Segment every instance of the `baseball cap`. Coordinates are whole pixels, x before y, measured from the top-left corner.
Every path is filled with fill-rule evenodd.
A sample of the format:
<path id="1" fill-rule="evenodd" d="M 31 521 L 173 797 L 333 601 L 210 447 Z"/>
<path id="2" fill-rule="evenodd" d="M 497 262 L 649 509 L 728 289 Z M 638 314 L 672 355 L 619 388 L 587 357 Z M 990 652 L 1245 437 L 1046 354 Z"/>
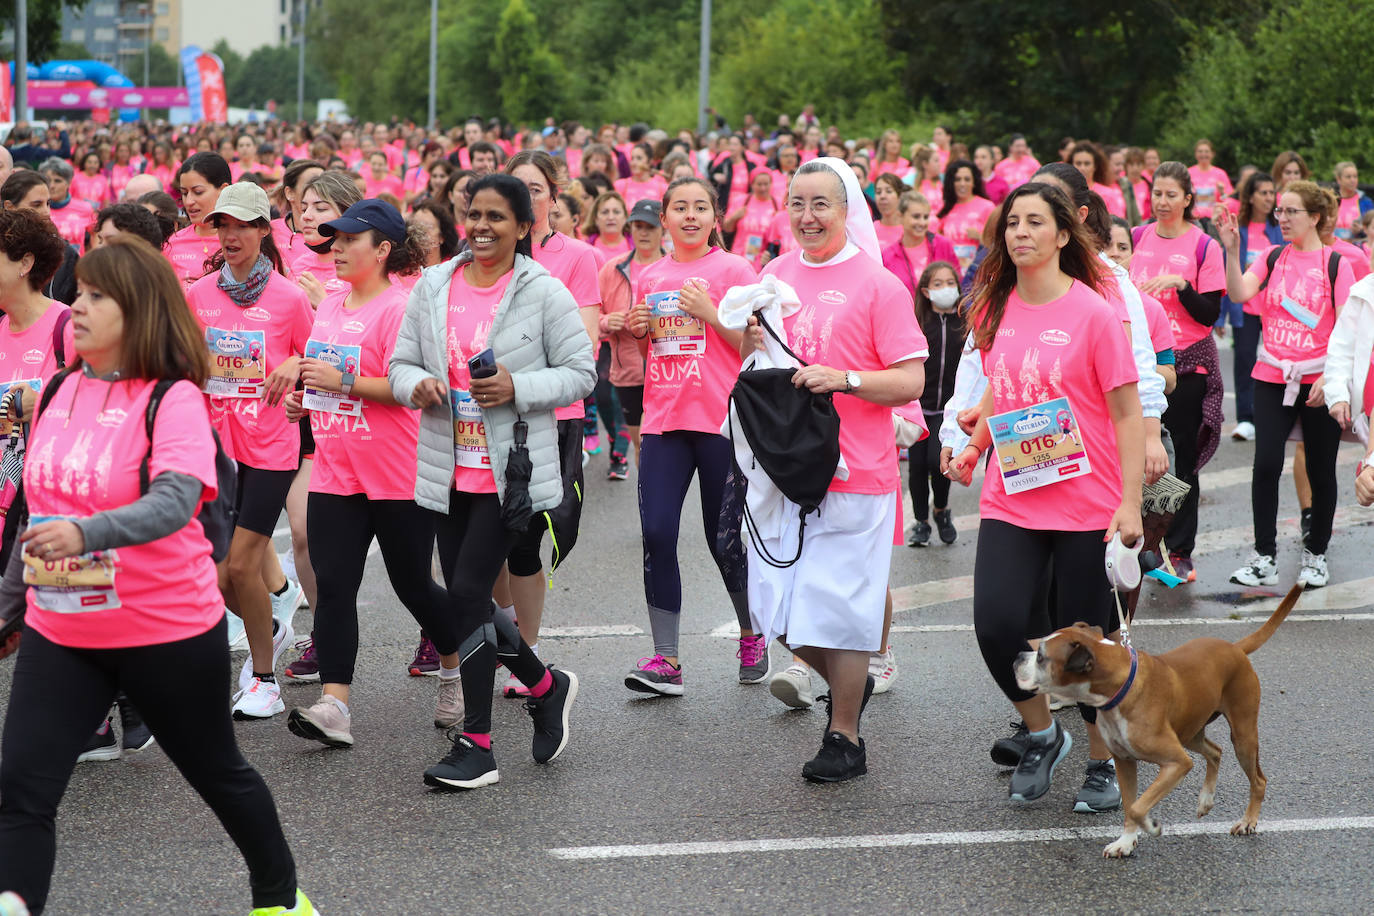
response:
<path id="1" fill-rule="evenodd" d="M 660 211 L 661 207 L 659 201 L 643 199 L 635 203 L 627 219 L 627 223 L 636 222 L 643 222 L 655 227 L 661 227 Z"/>
<path id="2" fill-rule="evenodd" d="M 220 193 L 215 209 L 209 215 L 209 219 L 221 214 L 230 216 L 245 222 L 251 222 L 259 219 L 271 221 L 270 205 L 265 191 L 257 184 L 250 182 L 238 182 L 227 186 Z"/>
<path id="3" fill-rule="evenodd" d="M 369 198 L 361 200 L 349 207 L 341 217 L 322 224 L 318 231 L 321 236 L 332 237 L 337 233 L 358 234 L 374 229 L 379 231 L 390 240 L 399 244 L 406 239 L 406 227 L 404 221 L 394 206 L 376 198 Z"/>

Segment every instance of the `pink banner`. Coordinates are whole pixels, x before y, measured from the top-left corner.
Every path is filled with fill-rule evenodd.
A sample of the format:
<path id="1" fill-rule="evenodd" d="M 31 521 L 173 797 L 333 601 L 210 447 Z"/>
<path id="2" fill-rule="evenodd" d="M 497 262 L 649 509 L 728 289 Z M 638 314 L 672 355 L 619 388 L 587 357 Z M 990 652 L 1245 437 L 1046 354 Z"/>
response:
<path id="1" fill-rule="evenodd" d="M 185 106 L 189 103 L 186 88 L 170 87 L 128 88 L 116 87 L 91 87 L 87 88 L 37 85 L 32 80 L 28 92 L 29 105 L 34 108 L 57 109 L 128 108 L 165 108 Z"/>

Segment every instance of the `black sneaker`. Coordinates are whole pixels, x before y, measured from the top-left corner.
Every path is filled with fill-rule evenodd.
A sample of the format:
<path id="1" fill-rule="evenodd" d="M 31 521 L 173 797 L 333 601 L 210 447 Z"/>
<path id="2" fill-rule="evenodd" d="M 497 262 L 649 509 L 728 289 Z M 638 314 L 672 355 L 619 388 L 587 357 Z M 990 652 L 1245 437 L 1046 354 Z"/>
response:
<path id="1" fill-rule="evenodd" d="M 860 720 L 866 707 L 874 692 L 876 685 L 875 679 L 870 675 L 866 677 L 865 689 L 861 703 Z M 827 711 L 827 719 L 826 732 L 829 733 L 832 719 L 832 697 L 828 692 L 817 697 L 817 700 L 824 703 Z"/>
<path id="2" fill-rule="evenodd" d="M 1048 792 L 1054 772 L 1072 748 L 1072 737 L 1055 721 L 1055 734 L 1049 743 L 1043 744 L 1031 740 L 1011 777 L 1008 794 L 1014 802 L 1033 802 Z"/>
<path id="3" fill-rule="evenodd" d="M 548 693 L 539 698 L 532 697 L 524 702 L 524 707 L 533 720 L 534 730 L 532 753 L 534 761 L 541 764 L 550 762 L 560 755 L 567 743 L 569 712 L 578 692 L 579 683 L 576 675 L 569 671 L 549 668 L 554 683 Z"/>
<path id="4" fill-rule="evenodd" d="M 425 784 L 436 788 L 468 790 L 499 783 L 499 775 L 492 750 L 481 748 L 464 735 L 459 735 L 453 742 L 452 748 L 440 762 L 426 770 L 423 777 Z"/>
<path id="5" fill-rule="evenodd" d="M 1300 510 L 1300 529 L 1303 546 L 1307 548 L 1312 526 L 1312 516 L 1313 510 L 1310 508 Z"/>
<path id="6" fill-rule="evenodd" d="M 122 728 L 122 747 L 125 752 L 138 752 L 150 747 L 156 740 L 135 707 L 124 695 L 120 694 L 116 699 L 120 715 Z"/>
<path id="7" fill-rule="evenodd" d="M 608 480 L 625 480 L 628 476 L 628 463 L 625 456 L 613 451 L 610 457 L 608 475 Z"/>
<path id="8" fill-rule="evenodd" d="M 930 524 L 926 521 L 922 520 L 917 520 L 912 530 L 908 536 L 906 543 L 908 547 L 923 547 L 928 545 L 932 531 Z"/>
<path id="9" fill-rule="evenodd" d="M 821 747 L 816 756 L 803 766 L 802 776 L 809 781 L 826 783 L 844 781 L 863 775 L 867 772 L 866 761 L 866 750 L 862 737 L 857 745 L 838 732 L 828 732 L 824 737 Z"/>
<path id="10" fill-rule="evenodd" d="M 107 718 L 92 735 L 77 758 L 77 762 L 98 761 L 108 761 L 118 759 L 122 754 L 109 718 Z"/>
<path id="11" fill-rule="evenodd" d="M 939 533 L 940 540 L 946 545 L 953 544 L 957 539 L 958 533 L 952 522 L 952 512 L 949 508 L 944 510 L 935 510 L 933 514 L 934 521 Z"/>
<path id="12" fill-rule="evenodd" d="M 1030 741 L 1029 736 L 1029 730 L 1023 721 L 1019 720 L 1009 723 L 1014 730 L 1011 736 L 997 739 L 991 749 L 991 759 L 1000 766 L 1014 768 L 1018 765 Z"/>

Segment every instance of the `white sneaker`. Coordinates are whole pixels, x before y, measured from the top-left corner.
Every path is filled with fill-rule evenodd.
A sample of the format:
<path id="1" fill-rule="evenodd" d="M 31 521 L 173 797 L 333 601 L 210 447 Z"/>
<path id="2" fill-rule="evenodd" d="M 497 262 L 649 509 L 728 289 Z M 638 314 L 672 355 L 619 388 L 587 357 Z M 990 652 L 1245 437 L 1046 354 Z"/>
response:
<path id="1" fill-rule="evenodd" d="M 228 647 L 230 651 L 239 651 L 246 650 L 248 645 L 246 634 L 242 620 L 226 607 L 225 611 L 228 625 Z"/>
<path id="2" fill-rule="evenodd" d="M 1301 570 L 1296 581 L 1305 588 L 1318 588 L 1326 586 L 1329 580 L 1329 575 L 1325 555 L 1316 555 L 1304 548 Z"/>
<path id="3" fill-rule="evenodd" d="M 796 709 L 807 709 L 814 705 L 814 694 L 812 690 L 810 677 L 811 671 L 806 665 L 794 663 L 769 679 L 769 690 L 772 695 L 789 707 Z"/>
<path id="4" fill-rule="evenodd" d="M 297 579 L 297 573 L 294 556 L 294 550 L 288 548 L 288 550 L 277 554 L 280 565 L 285 575 L 289 579 Z"/>
<path id="5" fill-rule="evenodd" d="M 321 742 L 330 747 L 352 746 L 354 742 L 351 732 L 351 716 L 334 697 L 324 695 L 313 706 L 293 708 L 288 718 L 288 727 L 290 731 L 300 737 Z"/>
<path id="6" fill-rule="evenodd" d="M 885 653 L 872 653 L 869 660 L 868 672 L 875 682 L 873 693 L 875 695 L 887 692 L 892 686 L 898 675 L 898 668 L 891 645 Z"/>
<path id="7" fill-rule="evenodd" d="M 1278 572 L 1274 556 L 1253 553 L 1247 565 L 1233 572 L 1230 578 L 1230 582 L 1251 587 L 1276 585 L 1278 581 Z M 1323 559 L 1322 568 L 1324 574 L 1325 566 Z"/>
<path id="8" fill-rule="evenodd" d="M 1232 433 L 1232 439 L 1236 441 L 1254 441 L 1256 432 L 1253 423 L 1245 421 L 1237 424 Z"/>
<path id="9" fill-rule="evenodd" d="M 257 678 L 252 678 L 249 687 L 241 693 L 232 708 L 232 716 L 236 720 L 269 718 L 284 711 L 285 707 L 280 697 L 280 686 L 274 682 L 265 682 Z"/>
<path id="10" fill-rule="evenodd" d="M 272 616 L 278 620 L 288 622 L 292 621 L 296 610 L 301 607 L 304 596 L 303 587 L 295 580 L 288 577 L 286 591 L 280 596 L 270 594 L 272 605 Z"/>
<path id="11" fill-rule="evenodd" d="M 277 631 L 273 638 L 272 670 L 275 674 L 280 658 L 292 641 L 295 635 L 290 620 L 278 620 Z M 253 659 L 250 651 L 241 669 L 238 680 L 240 693 L 248 690 L 253 679 Z"/>

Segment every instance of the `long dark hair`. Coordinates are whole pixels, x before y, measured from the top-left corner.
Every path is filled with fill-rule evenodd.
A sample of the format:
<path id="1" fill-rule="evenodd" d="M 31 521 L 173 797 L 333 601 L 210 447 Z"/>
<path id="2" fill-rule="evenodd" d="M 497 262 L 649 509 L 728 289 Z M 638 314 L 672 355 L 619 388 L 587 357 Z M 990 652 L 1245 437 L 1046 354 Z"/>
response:
<path id="1" fill-rule="evenodd" d="M 532 229 L 521 239 L 517 240 L 515 249 L 517 253 L 532 258 L 532 234 L 534 222 L 532 203 L 528 189 L 524 183 L 510 175 L 502 173 L 492 173 L 473 180 L 465 189 L 469 202 L 475 198 L 476 194 L 484 190 L 492 190 L 502 195 L 510 206 L 515 220 L 529 225 Z"/>
<path id="2" fill-rule="evenodd" d="M 980 172 L 970 160 L 964 159 L 958 159 L 948 163 L 942 184 L 943 205 L 936 217 L 942 219 L 949 213 L 958 202 L 954 186 L 954 178 L 960 168 L 967 168 L 973 176 L 973 195 L 990 200 Z"/>
<path id="3" fill-rule="evenodd" d="M 717 247 L 724 248 L 724 242 L 719 227 L 721 216 L 721 208 L 716 189 L 714 185 L 703 178 L 693 176 L 680 178 L 673 181 L 665 191 L 661 201 L 661 213 L 666 213 L 670 202 L 676 190 L 690 184 L 698 185 L 706 191 L 708 198 L 712 205 L 715 218 L 708 237 L 708 247 Z"/>
<path id="4" fill-rule="evenodd" d="M 936 260 L 927 264 L 916 284 L 914 304 L 915 314 L 919 323 L 923 325 L 927 318 L 937 313 L 925 291 L 937 272 L 948 269 L 955 278 L 956 289 L 959 283 L 960 275 L 956 265 L 944 260 Z"/>
<path id="5" fill-rule="evenodd" d="M 968 319 L 969 330 L 974 336 L 976 348 L 986 351 L 991 347 L 1004 314 L 1007 302 L 1017 283 L 1018 271 L 1007 250 L 1005 238 L 1009 216 L 1017 199 L 1028 196 L 1038 197 L 1050 207 L 1057 229 L 1068 232 L 1068 242 L 1059 252 L 1059 271 L 1102 293 L 1103 268 L 1087 229 L 1080 221 L 1069 200 L 1057 186 L 1033 181 L 1017 188 L 1004 200 L 998 216 L 995 237 L 973 283 L 974 291 Z"/>
<path id="6" fill-rule="evenodd" d="M 1249 175 L 1242 182 L 1236 196 L 1239 201 L 1238 226 L 1244 231 L 1244 227 L 1254 221 L 1251 199 L 1261 183 L 1267 183 L 1277 186 L 1271 175 L 1257 170 Z M 1269 225 L 1277 225 L 1272 208 L 1264 221 Z"/>

